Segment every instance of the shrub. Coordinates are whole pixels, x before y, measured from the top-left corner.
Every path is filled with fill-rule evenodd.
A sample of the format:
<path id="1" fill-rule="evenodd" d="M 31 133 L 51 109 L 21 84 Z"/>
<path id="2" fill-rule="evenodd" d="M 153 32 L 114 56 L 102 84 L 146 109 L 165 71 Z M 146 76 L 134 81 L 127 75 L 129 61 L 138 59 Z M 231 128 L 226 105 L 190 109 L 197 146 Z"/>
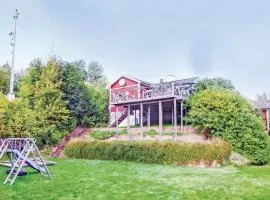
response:
<path id="1" fill-rule="evenodd" d="M 231 145 L 226 142 L 218 141 L 208 144 L 203 144 L 197 143 L 193 144 L 189 143 L 163 142 L 134 142 L 116 141 L 112 142 L 104 141 L 71 141 L 66 145 L 65 150 L 65 155 L 69 157 L 81 159 L 113 160 L 120 160 L 140 162 L 151 163 L 169 164 L 186 165 L 196 165 L 204 163 L 205 165 L 209 166 L 213 164 L 213 162 L 221 163 L 225 160 L 227 160 L 231 152 Z"/>
<path id="2" fill-rule="evenodd" d="M 204 132 L 206 136 L 215 136 L 220 137 L 231 143 L 235 151 L 247 157 L 254 164 L 265 164 L 267 161 L 267 137 L 264 130 L 264 124 L 261 117 L 257 117 L 253 111 L 252 107 L 248 101 L 235 92 L 223 89 L 206 89 L 192 96 L 189 101 L 191 108 L 188 117 L 189 122 L 194 126 L 201 129 Z"/>
<path id="3" fill-rule="evenodd" d="M 119 134 L 117 135 L 127 135 L 128 134 L 127 129 L 123 129 L 117 133 Z"/>
<path id="4" fill-rule="evenodd" d="M 149 130 L 144 132 L 144 135 L 155 136 L 153 135 L 158 135 L 158 133 L 155 129 L 151 129 Z"/>
<path id="5" fill-rule="evenodd" d="M 92 131 L 90 134 L 90 136 L 96 139 L 100 140 L 104 140 L 109 138 L 115 135 L 115 134 L 114 132 L 106 131 L 94 130 L 96 131 Z"/>

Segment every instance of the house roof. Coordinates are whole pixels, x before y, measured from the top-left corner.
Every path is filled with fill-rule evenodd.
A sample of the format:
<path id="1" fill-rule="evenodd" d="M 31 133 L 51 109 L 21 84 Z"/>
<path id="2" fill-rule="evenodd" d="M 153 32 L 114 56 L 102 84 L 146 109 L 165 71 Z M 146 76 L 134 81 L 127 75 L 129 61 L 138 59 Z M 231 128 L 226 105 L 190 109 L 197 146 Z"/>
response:
<path id="1" fill-rule="evenodd" d="M 134 77 L 128 76 L 122 76 L 128 78 L 135 81 L 140 82 L 145 84 L 150 85 L 150 83 L 140 79 Z"/>
<path id="2" fill-rule="evenodd" d="M 255 109 L 270 109 L 270 100 L 257 100 L 252 102 Z"/>
<path id="3" fill-rule="evenodd" d="M 140 82 L 147 85 L 149 85 L 151 84 L 147 82 L 133 77 L 129 76 L 122 75 L 124 76 L 121 76 L 112 83 L 110 84 L 111 86 L 118 82 L 121 78 L 125 78 L 136 82 Z"/>
<path id="4" fill-rule="evenodd" d="M 169 81 L 162 82 L 165 83 L 175 82 L 179 84 L 184 84 L 195 83 L 198 78 L 199 77 L 191 77 L 193 78 L 180 79 L 167 82 Z M 161 83 L 154 83 L 156 84 L 151 84 L 153 85 L 157 85 Z"/>
<path id="5" fill-rule="evenodd" d="M 124 75 L 120 77 L 110 85 L 114 85 L 117 82 L 122 78 L 126 78 L 134 81 L 137 82 L 143 83 L 143 84 L 151 86 L 149 85 L 156 85 L 161 83 L 156 83 L 152 84 L 146 81 L 136 78 L 129 76 Z M 167 83 L 172 82 L 177 82 L 178 84 L 182 84 L 195 83 L 198 78 L 199 77 L 193 77 L 191 78 L 181 79 L 167 82 Z"/>

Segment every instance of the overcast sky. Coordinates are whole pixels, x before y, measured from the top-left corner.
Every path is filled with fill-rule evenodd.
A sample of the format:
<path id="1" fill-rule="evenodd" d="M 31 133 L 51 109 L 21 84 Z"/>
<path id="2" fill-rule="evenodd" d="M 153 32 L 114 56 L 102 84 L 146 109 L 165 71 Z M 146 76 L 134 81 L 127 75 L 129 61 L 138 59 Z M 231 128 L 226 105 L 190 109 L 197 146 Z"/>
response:
<path id="1" fill-rule="evenodd" d="M 106 76 L 112 81 L 120 75 L 125 74 L 151 82 L 155 82 L 169 74 L 175 74 L 177 78 L 186 78 L 195 76 L 204 77 L 220 76 L 230 79 L 242 94 L 251 97 L 255 97 L 257 93 L 270 92 L 270 9 L 270 0 L 264 0 L 142 0 L 42 0 L 0 0 L 0 65 L 11 61 L 11 48 L 8 33 L 12 30 L 13 16 L 16 7 L 20 13 L 17 30 L 16 69 L 26 68 L 30 61 L 37 57 L 45 60 L 53 53 L 66 60 L 70 61 L 82 58 L 88 62 L 95 60 L 104 66 Z"/>

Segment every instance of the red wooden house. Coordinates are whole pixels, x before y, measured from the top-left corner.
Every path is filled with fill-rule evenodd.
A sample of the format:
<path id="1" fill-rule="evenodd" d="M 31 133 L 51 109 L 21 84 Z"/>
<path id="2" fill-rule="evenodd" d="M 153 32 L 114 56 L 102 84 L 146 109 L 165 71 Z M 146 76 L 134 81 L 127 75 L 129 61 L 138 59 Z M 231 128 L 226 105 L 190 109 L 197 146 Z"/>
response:
<path id="1" fill-rule="evenodd" d="M 196 78 L 191 78 L 179 80 L 170 80 L 164 81 L 162 80 L 158 83 L 153 84 L 139 79 L 127 76 L 122 76 L 111 84 L 109 89 L 110 91 L 110 126 L 117 126 L 121 125 L 125 126 L 129 129 L 131 125 L 140 125 L 140 127 L 147 125 L 149 129 L 151 124 L 158 124 L 161 130 L 164 123 L 171 123 L 176 127 L 179 122 L 182 128 L 183 125 L 183 117 L 184 115 L 183 100 L 193 92 L 195 82 Z"/>
<path id="2" fill-rule="evenodd" d="M 260 111 L 262 112 L 262 116 L 265 123 L 265 128 L 269 134 L 270 130 L 270 122 L 269 118 L 270 112 L 270 100 L 256 100 L 258 101 L 254 101 L 253 104 L 255 109 Z"/>

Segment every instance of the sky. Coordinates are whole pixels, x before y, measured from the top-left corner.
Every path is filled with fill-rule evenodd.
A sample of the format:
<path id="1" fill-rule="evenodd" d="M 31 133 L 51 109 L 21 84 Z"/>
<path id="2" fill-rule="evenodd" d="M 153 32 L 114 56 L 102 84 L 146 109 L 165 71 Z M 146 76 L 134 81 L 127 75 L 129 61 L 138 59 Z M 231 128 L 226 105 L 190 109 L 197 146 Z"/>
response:
<path id="1" fill-rule="evenodd" d="M 121 75 L 127 75 L 139 78 L 149 82 L 157 82 L 168 75 L 173 74 L 179 79 L 197 76 L 201 78 L 218 76 L 230 79 L 239 91 L 245 96 L 253 99 L 258 93 L 270 92 L 270 11 L 270 1 L 266 0 L 145 0 L 57 0 L 0 0 L 0 65 L 11 62 L 11 50 L 9 33 L 13 27 L 13 16 L 17 8 L 20 13 L 17 24 L 17 37 L 15 63 L 16 72 L 26 68 L 34 58 L 42 58 L 45 62 L 53 53 L 67 61 L 83 59 L 87 62 L 98 61 L 104 68 L 105 74 L 111 83 Z"/>

